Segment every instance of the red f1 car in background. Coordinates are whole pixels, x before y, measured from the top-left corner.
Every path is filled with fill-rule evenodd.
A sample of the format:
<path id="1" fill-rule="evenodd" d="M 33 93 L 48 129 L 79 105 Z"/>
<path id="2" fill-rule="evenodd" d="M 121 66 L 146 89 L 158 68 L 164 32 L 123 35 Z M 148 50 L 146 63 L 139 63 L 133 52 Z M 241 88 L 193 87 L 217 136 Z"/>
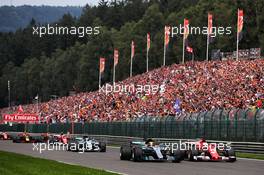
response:
<path id="1" fill-rule="evenodd" d="M 26 132 L 22 132 L 24 133 L 20 133 L 15 136 L 13 136 L 13 139 L 12 137 L 14 143 L 31 143 L 44 142 L 44 138 L 42 136 L 38 136 L 38 135 L 33 136 L 30 134 Z"/>
<path id="2" fill-rule="evenodd" d="M 70 138 L 66 135 L 62 133 L 63 134 L 58 135 L 60 134 L 54 135 L 48 135 L 48 139 L 49 143 L 54 144 L 58 143 L 67 144 Z"/>
<path id="3" fill-rule="evenodd" d="M 8 133 L 4 132 L 0 132 L 0 140 L 10 140 L 11 138 L 11 137 Z"/>
<path id="4" fill-rule="evenodd" d="M 33 139 L 32 136 L 29 136 L 31 135 L 25 132 L 21 133 L 20 133 L 13 137 L 13 142 L 16 143 L 33 143 Z"/>
<path id="5" fill-rule="evenodd" d="M 209 143 L 204 140 L 206 139 L 202 139 L 195 142 L 185 142 L 185 145 L 189 145 L 186 147 L 188 148 L 185 152 L 185 158 L 190 161 L 223 161 L 232 162 L 236 161 L 236 157 L 234 149 L 231 146 L 227 146 L 223 144 L 220 147 L 220 144 L 213 143 Z"/>

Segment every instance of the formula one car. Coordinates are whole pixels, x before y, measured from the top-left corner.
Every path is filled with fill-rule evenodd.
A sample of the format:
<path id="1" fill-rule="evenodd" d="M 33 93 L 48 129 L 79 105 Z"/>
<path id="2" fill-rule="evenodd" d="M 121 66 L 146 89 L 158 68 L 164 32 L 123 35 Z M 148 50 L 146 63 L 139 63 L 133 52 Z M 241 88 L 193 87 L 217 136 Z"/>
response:
<path id="1" fill-rule="evenodd" d="M 68 143 L 67 148 L 68 151 L 85 152 L 106 152 L 106 144 L 103 142 L 96 141 L 96 140 L 91 138 L 87 136 L 82 136 L 84 137 L 75 137 L 70 139 Z"/>
<path id="2" fill-rule="evenodd" d="M 0 132 L 0 140 L 10 140 L 11 138 L 11 137 L 8 133 L 4 132 Z"/>
<path id="3" fill-rule="evenodd" d="M 13 142 L 16 143 L 32 143 L 43 142 L 43 140 L 41 136 L 32 136 L 28 133 L 24 132 L 25 133 L 20 133 L 16 136 L 13 137 Z"/>
<path id="4" fill-rule="evenodd" d="M 207 143 L 204 138 L 194 142 L 185 142 L 185 145 L 187 145 L 188 150 L 185 151 L 185 158 L 190 161 L 221 161 L 232 162 L 236 161 L 236 157 L 235 152 L 233 148 L 229 146 L 230 147 L 224 146 L 222 143 L 222 146 L 218 146 L 221 144 L 211 143 Z"/>
<path id="5" fill-rule="evenodd" d="M 48 136 L 48 141 L 50 144 L 54 144 L 58 143 L 67 144 L 69 139 L 69 137 L 68 137 L 62 133 L 59 135 L 60 134 L 54 135 L 48 135 L 47 138 Z"/>
<path id="6" fill-rule="evenodd" d="M 167 149 L 164 144 L 156 144 L 154 140 L 150 139 L 149 138 L 146 142 L 142 141 L 133 141 L 128 145 L 122 145 L 120 149 L 120 159 L 123 160 L 132 160 L 136 162 L 147 161 L 171 161 L 177 163 L 184 159 L 184 153 L 179 150 L 178 149 L 174 151 L 170 150 Z"/>

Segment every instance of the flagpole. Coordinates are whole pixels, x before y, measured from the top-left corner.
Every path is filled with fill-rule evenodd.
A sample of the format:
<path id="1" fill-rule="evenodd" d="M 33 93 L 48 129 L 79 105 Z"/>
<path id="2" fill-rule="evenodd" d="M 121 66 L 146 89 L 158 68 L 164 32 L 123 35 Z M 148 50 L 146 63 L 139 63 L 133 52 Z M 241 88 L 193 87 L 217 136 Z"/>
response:
<path id="1" fill-rule="evenodd" d="M 185 58 L 185 37 L 183 35 L 183 51 L 182 62 L 184 65 L 185 60 L 184 56 Z"/>
<path id="2" fill-rule="evenodd" d="M 11 104 L 10 99 L 11 101 L 10 88 L 10 81 L 8 79 L 8 103 L 9 109 L 10 111 Z"/>
<path id="3" fill-rule="evenodd" d="M 99 90 L 100 92 L 101 84 L 101 76 L 100 67 L 99 70 L 99 82 L 98 80 L 99 84 Z"/>
<path id="4" fill-rule="evenodd" d="M 114 64 L 113 73 L 113 86 L 115 86 L 115 66 Z"/>
<path id="5" fill-rule="evenodd" d="M 149 52 L 147 48 L 146 62 L 146 72 L 148 72 L 148 52 Z"/>
<path id="6" fill-rule="evenodd" d="M 239 50 L 238 52 L 239 46 L 239 31 L 238 33 L 239 25 L 238 27 L 239 23 L 239 18 L 237 18 L 238 22 L 237 20 L 237 43 L 236 48 L 237 46 L 236 57 L 236 61 L 238 61 L 238 54 Z M 238 15 L 236 16 L 239 16 L 239 8 L 237 13 Z"/>
<path id="7" fill-rule="evenodd" d="M 209 31 L 208 29 L 207 40 L 207 46 L 206 57 L 206 61 L 210 60 L 209 59 Z"/>
<path id="8" fill-rule="evenodd" d="M 132 69 L 133 65 L 132 52 L 132 46 L 131 49 L 131 57 L 130 62 L 131 60 L 130 67 L 130 77 L 132 77 Z"/>
<path id="9" fill-rule="evenodd" d="M 166 43 L 164 41 L 164 52 L 163 65 L 164 67 L 166 64 L 166 58 L 165 60 L 166 54 Z"/>
<path id="10" fill-rule="evenodd" d="M 41 118 L 40 120 L 41 117 L 39 115 L 39 95 L 37 93 L 37 112 L 39 119 L 39 125 L 41 122 Z"/>

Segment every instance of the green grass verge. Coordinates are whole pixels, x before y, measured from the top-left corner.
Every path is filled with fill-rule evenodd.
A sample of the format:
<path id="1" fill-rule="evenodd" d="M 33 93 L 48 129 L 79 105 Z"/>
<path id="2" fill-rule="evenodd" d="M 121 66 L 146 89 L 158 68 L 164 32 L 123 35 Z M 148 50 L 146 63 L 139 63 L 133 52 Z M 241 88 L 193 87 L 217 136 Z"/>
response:
<path id="1" fill-rule="evenodd" d="M 0 174 L 3 175 L 116 175 L 116 174 L 104 171 L 105 170 L 98 170 L 84 167 L 75 165 L 71 165 L 57 162 L 57 161 L 48 160 L 46 159 L 34 158 L 30 156 L 0 151 Z"/>
<path id="2" fill-rule="evenodd" d="M 245 158 L 257 159 L 264 160 L 264 154 L 260 154 L 246 153 L 236 152 L 236 156 L 238 157 Z"/>

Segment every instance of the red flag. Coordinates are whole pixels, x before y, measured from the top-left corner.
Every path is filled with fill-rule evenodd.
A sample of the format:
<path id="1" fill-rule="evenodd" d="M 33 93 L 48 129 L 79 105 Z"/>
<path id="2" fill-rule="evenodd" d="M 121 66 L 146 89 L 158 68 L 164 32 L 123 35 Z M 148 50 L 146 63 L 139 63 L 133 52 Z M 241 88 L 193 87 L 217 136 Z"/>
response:
<path id="1" fill-rule="evenodd" d="M 100 58 L 100 73 L 104 72 L 105 66 L 105 58 Z"/>
<path id="2" fill-rule="evenodd" d="M 188 38 L 189 32 L 189 20 L 188 19 L 184 19 L 184 39 L 186 40 Z"/>
<path id="3" fill-rule="evenodd" d="M 151 34 L 147 33 L 147 51 L 149 51 L 150 47 L 150 35 Z"/>
<path id="4" fill-rule="evenodd" d="M 171 30 L 170 26 L 165 26 L 165 28 L 164 32 L 165 30 L 164 35 L 164 42 L 166 46 L 169 44 L 170 36 L 170 28 Z"/>
<path id="5" fill-rule="evenodd" d="M 208 35 L 210 36 L 212 34 L 212 30 L 213 20 L 212 22 L 213 18 L 212 14 L 208 13 Z"/>
<path id="6" fill-rule="evenodd" d="M 119 54 L 118 50 L 116 48 L 114 51 L 114 66 L 116 66 L 118 64 Z"/>
<path id="7" fill-rule="evenodd" d="M 213 42 L 213 38 L 211 36 L 213 32 L 213 27 L 212 29 L 213 25 L 213 15 L 209 13 L 208 14 L 208 31 L 207 35 L 208 33 L 209 43 L 212 43 Z"/>
<path id="8" fill-rule="evenodd" d="M 242 32 L 244 20 L 242 19 L 244 18 L 243 15 L 244 17 L 243 10 L 239 10 L 238 8 L 238 18 L 237 23 L 238 21 L 237 26 L 238 37 L 239 35 L 238 40 L 241 40 L 242 38 Z"/>
<path id="9" fill-rule="evenodd" d="M 192 48 L 188 46 L 186 48 L 187 52 L 192 53 L 193 53 L 193 48 Z"/>
<path id="10" fill-rule="evenodd" d="M 21 105 L 19 105 L 18 109 L 18 113 L 23 113 L 24 111 Z"/>
<path id="11" fill-rule="evenodd" d="M 131 56 L 133 59 L 135 52 L 135 45 L 133 40 L 132 39 L 131 46 Z"/>

